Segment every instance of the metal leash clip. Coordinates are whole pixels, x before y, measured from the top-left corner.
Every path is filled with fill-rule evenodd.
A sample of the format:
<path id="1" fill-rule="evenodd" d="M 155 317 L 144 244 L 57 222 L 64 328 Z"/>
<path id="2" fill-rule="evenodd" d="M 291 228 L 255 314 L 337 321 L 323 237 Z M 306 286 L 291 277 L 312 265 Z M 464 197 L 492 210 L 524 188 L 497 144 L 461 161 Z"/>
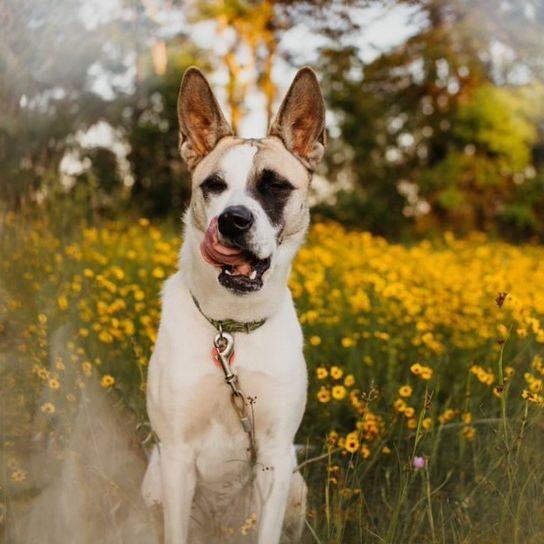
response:
<path id="1" fill-rule="evenodd" d="M 246 433 L 251 434 L 252 430 L 251 422 L 247 414 L 247 405 L 245 397 L 239 388 L 237 376 L 232 371 L 230 365 L 230 359 L 234 350 L 234 339 L 232 335 L 223 331 L 220 326 L 219 332 L 214 339 L 214 345 L 216 349 L 218 358 L 225 376 L 225 379 L 232 391 L 232 403 L 238 415 L 243 428 Z"/>

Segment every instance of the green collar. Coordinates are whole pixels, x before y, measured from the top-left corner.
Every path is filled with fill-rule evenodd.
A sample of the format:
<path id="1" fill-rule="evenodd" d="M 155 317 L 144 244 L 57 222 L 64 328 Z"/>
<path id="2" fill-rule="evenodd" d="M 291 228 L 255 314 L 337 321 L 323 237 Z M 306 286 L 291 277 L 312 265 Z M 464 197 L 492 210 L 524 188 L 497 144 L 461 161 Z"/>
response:
<path id="1" fill-rule="evenodd" d="M 257 321 L 247 322 L 242 322 L 231 319 L 221 320 L 215 320 L 208 317 L 202 310 L 199 303 L 193 294 L 191 294 L 193 300 L 197 308 L 206 320 L 217 330 L 221 332 L 232 333 L 242 332 L 245 333 L 249 333 L 261 327 L 266 322 L 266 318 Z"/>

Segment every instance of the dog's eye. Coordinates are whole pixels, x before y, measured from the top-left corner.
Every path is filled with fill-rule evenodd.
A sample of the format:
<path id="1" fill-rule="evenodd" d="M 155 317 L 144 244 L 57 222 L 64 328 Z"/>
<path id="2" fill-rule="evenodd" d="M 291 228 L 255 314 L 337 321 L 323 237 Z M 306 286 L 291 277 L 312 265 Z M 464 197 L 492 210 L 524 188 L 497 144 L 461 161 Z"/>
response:
<path id="1" fill-rule="evenodd" d="M 276 173 L 270 170 L 264 170 L 261 175 L 257 183 L 257 189 L 262 193 L 282 193 L 280 194 L 288 193 L 296 188 L 287 180 L 281 177 Z"/>
<path id="2" fill-rule="evenodd" d="M 206 178 L 200 185 L 200 187 L 205 194 L 213 193 L 214 194 L 219 194 L 224 191 L 227 187 L 226 182 L 222 178 L 215 174 Z"/>

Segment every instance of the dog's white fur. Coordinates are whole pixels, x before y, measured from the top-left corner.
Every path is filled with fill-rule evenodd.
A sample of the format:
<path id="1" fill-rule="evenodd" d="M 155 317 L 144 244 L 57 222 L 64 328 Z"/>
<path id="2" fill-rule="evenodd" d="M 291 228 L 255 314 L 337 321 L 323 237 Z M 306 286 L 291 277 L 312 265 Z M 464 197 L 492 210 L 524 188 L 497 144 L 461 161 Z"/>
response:
<path id="1" fill-rule="evenodd" d="M 306 487 L 300 474 L 295 472 L 296 460 L 293 441 L 305 408 L 307 380 L 303 351 L 303 338 L 287 283 L 291 262 L 304 237 L 309 220 L 306 199 L 310 176 L 307 166 L 315 157 L 308 157 L 323 140 L 323 127 L 319 127 L 300 145 L 290 145 L 288 133 L 293 107 L 283 108 L 286 112 L 276 133 L 263 140 L 241 140 L 218 132 L 216 140 L 203 149 L 181 112 L 182 142 L 193 139 L 189 163 L 193 170 L 193 197 L 185 219 L 185 233 L 178 272 L 168 279 L 163 290 L 162 316 L 156 344 L 150 363 L 148 381 L 148 415 L 159 442 L 151 456 L 142 491 L 146 502 L 163 504 L 165 542 L 171 544 L 249 541 L 239 532 L 246 519 L 257 519 L 255 533 L 259 544 L 277 544 L 282 534 L 295 540 L 300 537 L 304 521 Z M 210 220 L 230 205 L 244 205 L 252 211 L 255 221 L 252 228 L 251 251 L 260 258 L 271 257 L 271 268 L 264 274 L 262 289 L 243 295 L 233 293 L 218 283 L 218 270 L 203 260 L 199 248 Z M 235 334 L 235 370 L 245 394 L 256 398 L 254 427 L 258 458 L 254 467 L 248 463 L 248 439 L 231 404 L 230 393 L 222 372 L 212 363 L 211 352 L 216 332 L 195 306 L 191 294 L 195 296 L 205 314 L 216 319 L 232 318 L 241 321 L 267 319 L 265 324 L 249 334 Z M 247 184 L 257 165 L 275 167 L 295 188 L 284 208 L 282 226 L 273 225 L 257 200 L 248 192 Z M 219 170 L 228 186 L 227 190 L 207 200 L 199 196 L 198 186 L 206 176 Z M 314 97 L 316 84 L 314 73 L 306 69 L 295 86 L 310 86 Z M 190 100 L 202 81 L 191 81 L 180 93 L 180 101 Z M 203 100 L 207 107 L 210 98 L 206 95 Z M 191 78 L 203 77 L 193 71 Z M 220 129 L 224 119 L 217 118 Z"/>

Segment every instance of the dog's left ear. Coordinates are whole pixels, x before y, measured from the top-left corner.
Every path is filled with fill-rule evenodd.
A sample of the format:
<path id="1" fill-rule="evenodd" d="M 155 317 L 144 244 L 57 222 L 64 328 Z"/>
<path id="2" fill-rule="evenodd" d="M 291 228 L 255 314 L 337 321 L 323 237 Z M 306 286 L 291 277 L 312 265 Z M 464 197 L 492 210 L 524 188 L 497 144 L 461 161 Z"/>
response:
<path id="1" fill-rule="evenodd" d="M 180 88 L 177 107 L 180 132 L 180 139 L 179 146 L 181 155 L 191 171 L 197 165 L 199 161 L 213 149 L 222 137 L 233 134 L 231 127 L 226 120 L 206 79 L 200 70 L 195 67 L 189 67 L 185 73 Z"/>
<path id="2" fill-rule="evenodd" d="M 279 137 L 289 151 L 295 155 L 311 170 L 315 168 L 323 155 L 326 141 L 325 128 L 325 105 L 315 72 L 309 67 L 304 67 L 298 71 L 284 99 L 276 116 L 272 121 L 269 131 L 269 135 Z"/>

